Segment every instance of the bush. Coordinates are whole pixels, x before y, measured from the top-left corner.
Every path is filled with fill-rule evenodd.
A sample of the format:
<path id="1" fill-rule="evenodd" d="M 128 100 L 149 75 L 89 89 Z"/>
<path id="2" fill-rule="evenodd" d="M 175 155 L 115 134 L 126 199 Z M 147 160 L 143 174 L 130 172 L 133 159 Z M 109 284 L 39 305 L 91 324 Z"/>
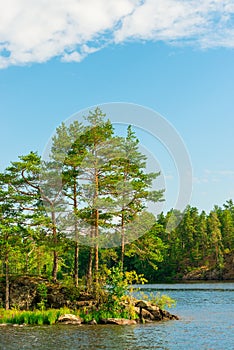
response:
<path id="1" fill-rule="evenodd" d="M 47 302 L 47 287 L 45 283 L 39 283 L 37 287 L 37 291 L 39 295 L 40 299 L 40 302 L 36 305 L 38 306 L 40 310 L 44 310 Z"/>
<path id="2" fill-rule="evenodd" d="M 167 307 L 170 308 L 176 306 L 176 301 L 169 296 L 164 294 L 161 295 L 161 293 L 157 292 L 156 295 L 153 293 L 152 292 L 148 294 L 141 292 L 140 294 L 141 298 L 145 300 L 150 302 L 152 304 L 157 306 L 161 309 L 163 310 Z"/>

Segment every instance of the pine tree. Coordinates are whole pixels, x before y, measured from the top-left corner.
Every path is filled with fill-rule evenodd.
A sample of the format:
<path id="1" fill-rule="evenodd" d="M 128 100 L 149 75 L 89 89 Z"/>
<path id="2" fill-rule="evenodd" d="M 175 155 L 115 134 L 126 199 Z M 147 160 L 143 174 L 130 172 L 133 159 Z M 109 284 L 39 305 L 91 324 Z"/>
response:
<path id="1" fill-rule="evenodd" d="M 230 251 L 234 248 L 234 225 L 232 217 L 231 211 L 227 209 L 224 209 L 222 212 L 221 219 L 220 217 L 221 225 L 222 239 L 223 245 L 225 250 Z"/>
<path id="2" fill-rule="evenodd" d="M 221 230 L 220 231 L 221 224 L 215 211 L 211 211 L 208 217 L 208 230 L 210 245 L 210 251 L 213 258 L 217 267 L 222 267 L 223 265 L 223 248 Z"/>
<path id="3" fill-rule="evenodd" d="M 121 231 L 121 256 L 120 260 L 123 269 L 124 264 L 125 246 L 128 242 L 127 237 L 132 241 L 142 235 L 141 230 L 144 233 L 148 231 L 146 227 L 141 227 L 139 215 L 144 215 L 144 212 L 147 207 L 147 201 L 156 202 L 162 200 L 163 194 L 163 190 L 153 191 L 152 186 L 153 181 L 161 174 L 157 173 L 146 173 L 146 163 L 147 157 L 139 151 L 139 141 L 133 131 L 131 126 L 128 126 L 126 138 L 119 138 L 119 158 L 113 160 L 112 166 L 116 167 L 115 178 L 113 189 L 114 195 L 119 207 L 119 212 Z M 148 229 L 150 229 L 155 221 L 155 219 L 152 215 L 150 222 L 148 214 Z M 131 232 L 126 235 L 126 231 Z"/>
<path id="4" fill-rule="evenodd" d="M 222 212 L 221 219 L 220 217 L 221 224 L 221 228 L 224 248 L 228 250 L 228 251 L 232 251 L 234 248 L 234 205 L 232 200 L 228 200 L 224 205 L 224 209 Z"/>
<path id="5" fill-rule="evenodd" d="M 80 187 L 80 182 L 79 182 L 82 171 L 80 165 L 84 157 L 85 151 L 85 145 L 81 142 L 84 129 L 83 124 L 75 121 L 67 127 L 63 122 L 56 130 L 56 135 L 53 137 L 50 158 L 59 164 L 62 170 L 63 188 L 63 194 L 67 199 L 67 206 L 71 206 L 73 215 L 67 215 L 66 220 L 70 223 L 66 225 L 69 230 L 69 237 L 74 240 L 74 262 L 73 273 L 75 286 L 78 287 L 79 269 L 79 231 L 78 218 Z M 66 234 L 68 235 L 67 229 L 65 229 Z"/>
<path id="6" fill-rule="evenodd" d="M 5 267 L 5 307 L 7 311 L 10 306 L 10 298 L 9 294 L 10 288 L 9 282 L 10 268 L 10 261 L 16 250 L 21 241 L 20 236 L 23 232 L 23 228 L 22 228 L 20 223 L 21 215 L 19 211 L 19 204 L 15 200 L 14 191 L 9 185 L 7 181 L 8 180 L 5 174 L 0 174 L 0 236 L 1 258 L 3 259 L 3 263 Z"/>
<path id="7" fill-rule="evenodd" d="M 92 274 L 93 254 L 94 256 L 94 261 L 95 281 L 98 282 L 99 260 L 99 251 L 100 229 L 105 227 L 108 214 L 110 197 L 106 190 L 107 176 L 108 171 L 110 171 L 108 164 L 113 151 L 111 141 L 113 133 L 113 128 L 110 122 L 104 120 L 105 116 L 99 108 L 95 108 L 94 112 L 90 111 L 88 116 L 85 118 L 88 123 L 81 138 L 77 141 L 85 147 L 85 153 L 81 165 L 82 173 L 81 177 L 82 181 L 81 192 L 82 208 L 79 215 L 83 222 L 83 230 L 86 234 L 86 242 L 89 241 L 90 247 L 87 278 L 89 287 L 91 286 L 92 278 Z M 89 228 L 87 233 L 87 224 Z M 90 236 L 88 240 L 87 234 Z"/>
<path id="8" fill-rule="evenodd" d="M 200 256 L 200 262 L 205 263 L 207 259 L 208 243 L 208 236 L 207 217 L 205 211 L 202 211 L 199 217 L 198 230 L 198 240 Z"/>
<path id="9" fill-rule="evenodd" d="M 38 226 L 36 225 L 44 226 L 45 229 L 50 230 L 52 238 L 53 254 L 53 265 L 52 276 L 54 281 L 57 281 L 58 264 L 58 234 L 57 223 L 59 194 L 61 193 L 60 175 L 59 175 L 54 167 L 53 168 L 49 162 L 43 164 L 39 156 L 36 153 L 32 152 L 27 155 L 19 157 L 19 161 L 10 163 L 12 164 L 7 169 L 7 175 L 11 186 L 17 194 L 18 198 L 18 202 L 22 204 L 22 210 L 26 216 L 27 220 L 27 225 Z M 27 210 L 30 214 L 26 215 Z M 44 210 L 46 206 L 47 211 Z"/>

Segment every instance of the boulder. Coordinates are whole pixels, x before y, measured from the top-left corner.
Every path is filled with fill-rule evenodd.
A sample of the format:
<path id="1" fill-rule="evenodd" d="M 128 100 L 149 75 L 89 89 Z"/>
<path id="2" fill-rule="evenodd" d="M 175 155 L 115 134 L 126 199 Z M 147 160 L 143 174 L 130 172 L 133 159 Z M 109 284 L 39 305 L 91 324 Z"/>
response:
<path id="1" fill-rule="evenodd" d="M 162 315 L 158 306 L 153 305 L 149 302 L 144 300 L 140 300 L 135 303 L 135 307 L 140 309 L 140 312 L 138 313 L 141 321 L 143 321 L 146 319 L 151 320 L 158 321 L 162 320 Z"/>
<path id="2" fill-rule="evenodd" d="M 90 321 L 86 324 L 93 325 L 97 325 L 97 321 L 94 319 Z"/>
<path id="3" fill-rule="evenodd" d="M 145 320 L 149 320 L 154 321 L 155 319 L 154 315 L 149 311 L 144 309 L 142 311 L 142 318 Z"/>
<path id="4" fill-rule="evenodd" d="M 97 303 L 93 300 L 88 300 L 86 301 L 77 301 L 74 303 L 76 306 L 76 308 L 87 307 L 91 307 Z"/>
<path id="5" fill-rule="evenodd" d="M 30 309 L 31 305 L 36 304 L 37 294 L 37 283 L 36 279 L 32 278 L 31 277 L 31 281 L 30 278 L 18 277 L 20 278 L 12 278 L 11 282 L 10 283 L 10 307 L 16 307 L 21 310 L 26 310 Z"/>
<path id="6" fill-rule="evenodd" d="M 152 318 L 156 321 L 161 321 L 163 318 L 162 310 L 159 307 L 155 306 L 150 306 L 145 310 L 151 313 L 150 314 L 154 317 Z"/>
<path id="7" fill-rule="evenodd" d="M 165 320 L 179 320 L 179 317 L 170 313 L 169 312 L 165 310 L 161 310 L 162 315 L 162 319 Z"/>
<path id="8" fill-rule="evenodd" d="M 150 321 L 175 320 L 180 318 L 178 318 L 178 317 L 169 313 L 168 311 L 160 309 L 157 305 L 153 305 L 149 302 L 144 300 L 137 300 L 135 304 L 135 310 L 139 316 L 141 322 Z"/>
<path id="9" fill-rule="evenodd" d="M 85 292 L 81 292 L 79 296 L 79 300 L 82 301 L 86 301 L 93 300 L 93 295 L 92 295 L 89 293 Z"/>
<path id="10" fill-rule="evenodd" d="M 138 300 L 137 302 L 136 300 L 135 307 L 143 308 L 146 308 L 150 305 L 149 302 L 142 300 Z"/>
<path id="11" fill-rule="evenodd" d="M 61 315 L 58 319 L 58 323 L 63 324 L 67 324 L 65 325 L 69 324 L 80 325 L 82 323 L 83 319 L 72 314 L 63 314 L 65 315 Z"/>
<path id="12" fill-rule="evenodd" d="M 124 325 L 134 325 L 138 323 L 134 320 L 125 319 L 121 318 L 107 318 L 105 319 L 101 319 L 101 323 L 106 324 Z"/>

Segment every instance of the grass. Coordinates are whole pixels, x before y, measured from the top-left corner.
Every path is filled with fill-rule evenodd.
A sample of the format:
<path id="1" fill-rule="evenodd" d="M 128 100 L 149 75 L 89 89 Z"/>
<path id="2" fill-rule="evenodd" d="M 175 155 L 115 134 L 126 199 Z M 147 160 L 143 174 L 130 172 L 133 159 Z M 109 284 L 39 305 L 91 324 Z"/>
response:
<path id="1" fill-rule="evenodd" d="M 101 319 L 112 318 L 117 318 L 134 319 L 138 318 L 137 314 L 135 312 L 134 314 L 125 309 L 118 309 L 120 310 L 115 309 L 109 310 L 104 307 L 104 308 L 97 309 L 87 310 L 85 308 L 79 311 L 79 315 L 84 321 L 84 323 L 87 323 L 93 320 L 94 320 L 98 323 L 100 323 Z"/>
<path id="2" fill-rule="evenodd" d="M 121 311 L 97 310 L 89 310 L 85 308 L 81 310 L 71 310 L 67 308 L 62 308 L 60 309 L 37 310 L 31 311 L 24 311 L 13 309 L 10 310 L 0 309 L 0 323 L 14 324 L 37 325 L 52 325 L 56 323 L 60 315 L 67 314 L 73 314 L 82 318 L 85 324 L 89 322 L 89 321 L 96 320 L 97 323 L 100 323 L 100 320 L 106 318 L 130 318 L 127 312 Z"/>
<path id="3" fill-rule="evenodd" d="M 37 325 L 51 325 L 55 324 L 58 319 L 60 315 L 67 313 L 71 313 L 69 309 L 65 308 L 63 309 L 52 309 L 41 311 L 42 310 L 26 311 L 22 311 L 13 309 L 11 310 L 0 309 L 0 323 L 16 324 Z"/>

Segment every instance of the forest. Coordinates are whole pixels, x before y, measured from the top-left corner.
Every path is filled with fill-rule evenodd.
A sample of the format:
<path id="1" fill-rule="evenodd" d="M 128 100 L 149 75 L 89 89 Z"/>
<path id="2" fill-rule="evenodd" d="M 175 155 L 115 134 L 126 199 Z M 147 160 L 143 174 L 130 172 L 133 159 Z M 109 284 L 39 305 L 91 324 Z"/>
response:
<path id="1" fill-rule="evenodd" d="M 42 276 L 54 281 L 69 281 L 76 286 L 85 285 L 88 289 L 97 284 L 107 269 L 117 265 L 123 270 L 134 271 L 138 274 L 143 274 L 149 282 L 175 281 L 184 278 L 194 271 L 215 271 L 215 278 L 222 279 L 229 278 L 228 272 L 233 268 L 234 246 L 234 205 L 232 200 L 227 200 L 222 207 L 216 206 L 208 213 L 189 206 L 182 212 L 172 209 L 167 213 L 162 213 L 155 217 L 147 209 L 147 202 L 163 201 L 164 189 L 152 190 L 152 183 L 158 179 L 159 173 L 146 173 L 146 156 L 139 151 L 139 141 L 129 125 L 125 137 L 116 135 L 113 126 L 100 109 L 98 108 L 84 117 L 82 122 L 75 121 L 68 125 L 63 123 L 58 127 L 46 156 L 41 157 L 35 152 L 20 156 L 17 161 L 12 162 L 0 176 L 0 274 L 6 281 L 6 289 L 11 276 Z M 200 278 L 207 276 L 200 274 Z"/>

